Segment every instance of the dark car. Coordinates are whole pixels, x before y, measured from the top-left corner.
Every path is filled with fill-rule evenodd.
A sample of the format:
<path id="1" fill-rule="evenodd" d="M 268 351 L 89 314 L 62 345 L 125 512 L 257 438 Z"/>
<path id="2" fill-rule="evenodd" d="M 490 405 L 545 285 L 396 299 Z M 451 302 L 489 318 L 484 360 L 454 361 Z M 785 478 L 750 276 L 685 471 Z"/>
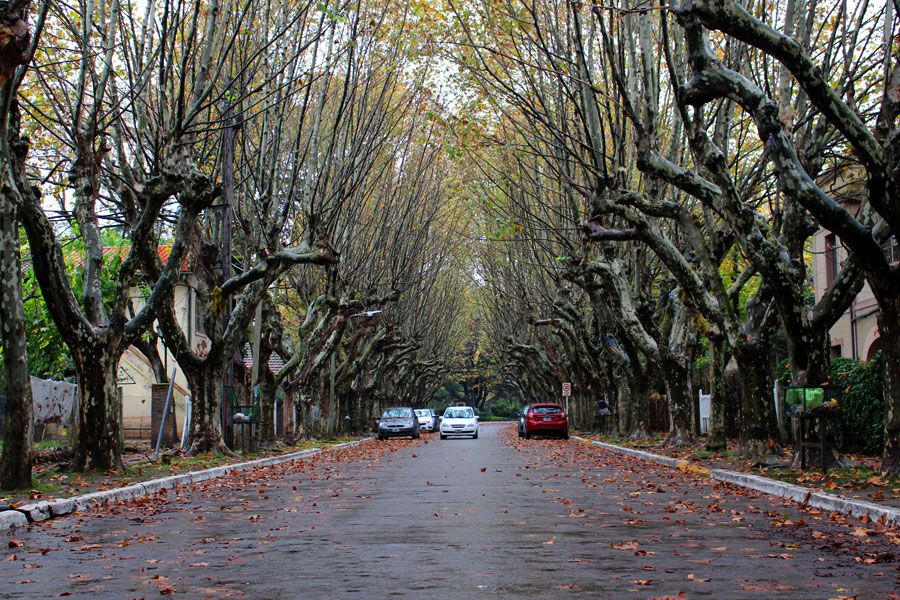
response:
<path id="1" fill-rule="evenodd" d="M 526 438 L 530 438 L 536 435 L 552 435 L 565 439 L 569 438 L 567 417 L 561 405 L 554 403 L 542 403 L 527 406 L 524 410 L 524 415 L 521 420 L 522 424 L 521 435 Z"/>
<path id="2" fill-rule="evenodd" d="M 381 418 L 378 423 L 377 437 L 380 441 L 390 437 L 409 436 L 413 439 L 419 438 L 420 434 L 419 421 L 412 407 L 391 407 L 384 411 Z"/>
<path id="3" fill-rule="evenodd" d="M 531 406 L 532 405 L 527 405 L 521 409 L 518 414 L 518 437 L 525 437 L 525 418 Z"/>

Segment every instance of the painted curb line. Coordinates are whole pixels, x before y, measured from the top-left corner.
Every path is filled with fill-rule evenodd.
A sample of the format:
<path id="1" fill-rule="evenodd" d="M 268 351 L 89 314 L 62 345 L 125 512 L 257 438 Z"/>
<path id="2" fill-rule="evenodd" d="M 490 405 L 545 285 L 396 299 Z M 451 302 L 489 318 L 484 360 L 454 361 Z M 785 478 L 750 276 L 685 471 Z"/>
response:
<path id="1" fill-rule="evenodd" d="M 0 535 L 14 528 L 84 510 L 93 506 L 135 499 L 172 489 L 180 485 L 184 486 L 255 468 L 271 466 L 301 459 L 318 454 L 325 450 L 349 448 L 374 439 L 370 437 L 364 439 L 286 454 L 188 472 L 134 484 L 124 487 L 90 493 L 79 496 L 32 503 L 10 510 L 0 512 Z"/>
<path id="2" fill-rule="evenodd" d="M 881 522 L 888 526 L 900 526 L 900 508 L 896 508 L 860 500 L 850 499 L 757 475 L 721 469 L 712 469 L 706 476 L 716 481 L 744 488 L 756 490 L 773 496 L 790 499 L 802 505 L 845 514 L 857 517 L 867 517 L 874 522 Z M 612 452 L 671 467 L 680 469 L 686 461 L 602 442 L 582 438 L 578 436 L 571 436 L 572 440 L 597 446 Z"/>

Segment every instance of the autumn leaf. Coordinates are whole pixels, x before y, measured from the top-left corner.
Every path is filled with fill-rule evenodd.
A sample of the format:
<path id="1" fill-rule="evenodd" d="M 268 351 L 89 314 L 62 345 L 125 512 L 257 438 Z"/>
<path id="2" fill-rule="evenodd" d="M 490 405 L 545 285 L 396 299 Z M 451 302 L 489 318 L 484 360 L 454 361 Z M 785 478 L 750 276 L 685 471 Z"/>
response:
<path id="1" fill-rule="evenodd" d="M 25 544 L 25 542 L 21 540 L 13 539 L 8 542 L 8 548 L 12 549 L 13 548 L 23 547 Z"/>
<path id="2" fill-rule="evenodd" d="M 610 547 L 614 549 L 623 550 L 634 550 L 638 548 L 639 544 L 633 541 L 626 542 L 615 544 L 611 544 Z"/>

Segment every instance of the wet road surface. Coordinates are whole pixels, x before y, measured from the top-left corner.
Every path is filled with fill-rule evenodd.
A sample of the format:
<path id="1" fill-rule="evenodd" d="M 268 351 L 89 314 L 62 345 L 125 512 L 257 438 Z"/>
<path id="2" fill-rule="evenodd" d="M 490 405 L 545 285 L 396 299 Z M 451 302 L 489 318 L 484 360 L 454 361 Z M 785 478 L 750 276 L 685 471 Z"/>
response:
<path id="1" fill-rule="evenodd" d="M 160 595 L 189 598 L 364 598 L 379 597 L 546 598 L 889 598 L 898 585 L 897 541 L 871 525 L 786 505 L 764 495 L 714 485 L 706 480 L 568 441 L 518 439 L 511 425 L 483 425 L 479 439 L 371 442 L 302 461 L 206 482 L 155 501 L 101 509 L 14 532 L 22 547 L 7 548 L 10 536 L 0 537 L 0 598 L 154 598 Z"/>

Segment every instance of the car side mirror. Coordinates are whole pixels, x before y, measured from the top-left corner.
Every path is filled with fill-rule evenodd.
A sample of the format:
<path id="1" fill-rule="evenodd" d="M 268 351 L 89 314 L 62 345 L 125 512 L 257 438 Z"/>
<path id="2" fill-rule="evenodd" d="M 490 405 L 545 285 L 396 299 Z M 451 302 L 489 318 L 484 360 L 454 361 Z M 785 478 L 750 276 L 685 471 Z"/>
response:
<path id="1" fill-rule="evenodd" d="M 475 418 L 476 421 L 479 421 L 480 419 L 480 417 L 476 415 Z"/>

